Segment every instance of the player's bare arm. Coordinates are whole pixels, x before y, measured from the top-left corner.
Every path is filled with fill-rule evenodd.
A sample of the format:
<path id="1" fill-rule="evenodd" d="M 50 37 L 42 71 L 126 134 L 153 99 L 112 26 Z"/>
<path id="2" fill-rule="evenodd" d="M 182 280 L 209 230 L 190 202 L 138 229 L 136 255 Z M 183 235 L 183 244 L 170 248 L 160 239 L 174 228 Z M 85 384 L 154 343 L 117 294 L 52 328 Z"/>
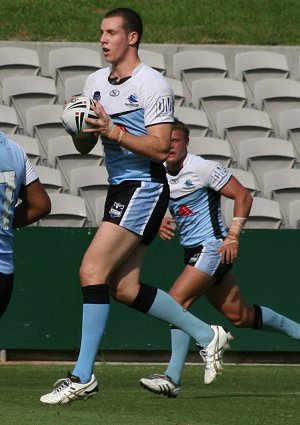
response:
<path id="1" fill-rule="evenodd" d="M 23 189 L 20 195 L 21 203 L 19 203 L 15 210 L 13 225 L 14 228 L 23 227 L 31 224 L 35 222 L 46 215 L 50 213 L 51 209 L 51 202 L 49 197 L 47 193 L 42 185 L 38 179 Z"/>
<path id="2" fill-rule="evenodd" d="M 250 212 L 253 200 L 252 196 L 246 188 L 240 184 L 236 178 L 233 175 L 228 182 L 220 191 L 222 195 L 234 200 L 234 204 L 233 219 L 229 229 L 228 234 L 219 250 L 222 256 L 222 262 L 227 263 L 233 263 L 237 257 L 239 245 L 239 237 L 248 216 Z"/>
<path id="3" fill-rule="evenodd" d="M 149 158 L 154 161 L 159 162 L 163 162 L 167 159 L 170 148 L 172 127 L 172 123 L 165 123 L 154 125 L 147 127 L 147 135 L 143 136 L 137 136 L 124 131 L 113 123 L 109 115 L 107 115 L 101 103 L 95 101 L 95 107 L 91 106 L 98 116 L 98 120 L 86 118 L 86 122 L 95 126 L 91 129 L 85 129 L 84 134 L 94 135 L 96 133 L 102 136 L 104 136 L 115 142 L 120 144 L 123 147 L 139 155 Z"/>

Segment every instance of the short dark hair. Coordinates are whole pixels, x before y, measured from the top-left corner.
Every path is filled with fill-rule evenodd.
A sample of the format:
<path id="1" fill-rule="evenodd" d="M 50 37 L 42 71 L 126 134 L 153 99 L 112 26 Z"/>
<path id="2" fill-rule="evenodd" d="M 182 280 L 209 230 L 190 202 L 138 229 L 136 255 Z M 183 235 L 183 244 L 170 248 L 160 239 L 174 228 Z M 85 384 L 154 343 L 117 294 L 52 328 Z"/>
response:
<path id="1" fill-rule="evenodd" d="M 138 49 L 143 33 L 143 23 L 141 18 L 139 14 L 133 10 L 129 8 L 125 8 L 121 7 L 119 8 L 113 9 L 108 12 L 104 15 L 104 18 L 119 17 L 123 18 L 123 25 L 124 29 L 128 34 L 131 32 L 137 32 L 138 36 L 138 41 L 136 45 Z"/>
<path id="2" fill-rule="evenodd" d="M 174 130 L 181 130 L 186 138 L 188 139 L 189 137 L 190 132 L 188 126 L 184 123 L 176 118 L 174 118 L 173 129 Z"/>

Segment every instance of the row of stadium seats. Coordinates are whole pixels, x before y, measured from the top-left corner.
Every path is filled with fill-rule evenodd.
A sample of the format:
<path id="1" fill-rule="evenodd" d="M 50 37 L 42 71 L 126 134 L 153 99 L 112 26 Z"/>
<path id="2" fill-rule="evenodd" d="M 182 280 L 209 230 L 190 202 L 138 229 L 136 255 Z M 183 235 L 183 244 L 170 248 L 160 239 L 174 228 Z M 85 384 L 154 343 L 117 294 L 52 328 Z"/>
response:
<path id="1" fill-rule="evenodd" d="M 230 71 L 224 54 L 212 51 L 200 49 L 187 50 L 175 52 L 172 57 L 172 70 L 167 71 L 164 54 L 140 48 L 140 56 L 143 62 L 156 69 L 170 79 L 170 84 L 174 79 L 174 89 L 178 96 L 188 96 L 188 104 L 192 98 L 193 88 L 193 82 L 198 79 L 216 77 L 230 78 L 244 83 L 247 97 L 254 99 L 255 95 L 255 83 L 267 78 L 290 79 L 291 71 L 286 56 L 282 53 L 265 50 L 252 50 L 240 52 L 234 55 L 233 72 Z M 65 85 L 65 81 L 71 77 L 81 75 L 86 75 L 106 65 L 99 50 L 82 47 L 67 47 L 51 49 L 48 53 L 46 70 L 42 68 L 38 52 L 33 49 L 9 46 L 10 47 L 0 47 L 0 80 L 17 75 L 40 75 L 54 80 L 60 94 L 60 87 Z M 294 79 L 300 80 L 300 56 L 298 62 L 298 72 Z M 81 88 L 81 81 L 77 81 Z"/>
<path id="2" fill-rule="evenodd" d="M 65 193 L 57 191 L 59 189 L 57 185 L 54 192 L 54 187 L 51 182 L 49 185 L 45 184 L 52 202 L 52 210 L 49 216 L 42 219 L 36 224 L 37 226 L 74 227 L 96 227 L 100 222 L 103 214 L 106 192 L 106 188 L 104 184 L 101 189 L 99 183 L 94 186 L 83 186 L 74 189 L 78 194 Z M 270 229 L 289 228 L 294 229 L 299 228 L 300 216 L 300 198 L 295 197 L 289 192 L 281 192 L 278 197 L 278 200 L 254 196 L 253 201 L 253 205 L 249 217 L 245 226 L 246 229 Z M 222 213 L 225 225 L 229 227 L 233 214 L 233 201 L 222 197 Z M 42 177 L 44 172 L 37 167 L 37 171 Z M 282 214 L 282 206 L 285 206 L 284 213 L 287 215 Z"/>
<path id="3" fill-rule="evenodd" d="M 272 224 L 260 223 L 254 226 L 295 227 L 295 220 L 291 218 L 289 206 L 292 202 L 278 198 L 278 193 L 284 190 L 292 192 L 295 203 L 299 197 L 298 166 L 300 159 L 300 82 L 291 78 L 285 55 L 266 51 L 254 51 L 235 54 L 235 79 L 230 78 L 224 55 L 210 51 L 196 50 L 173 53 L 173 75 L 167 76 L 163 55 L 156 52 L 140 50 L 142 60 L 166 76 L 176 95 L 175 116 L 188 124 L 191 132 L 190 152 L 222 162 L 226 167 L 231 167 L 245 185 L 255 196 L 255 210 L 258 217 L 262 202 L 267 212 L 267 204 L 274 206 Z M 62 127 L 60 119 L 64 104 L 74 95 L 79 94 L 87 74 L 104 65 L 100 54 L 95 50 L 74 47 L 50 50 L 48 57 L 48 75 L 43 75 L 36 50 L 17 47 L 0 48 L 0 95 L 3 102 L 0 106 L 0 130 L 10 133 L 10 137 L 23 146 L 34 165 L 38 167 L 41 180 L 53 179 L 52 189 L 65 194 L 84 197 L 82 187 L 75 193 L 76 170 L 96 166 L 100 171 L 105 170 L 103 152 L 100 144 L 86 157 L 82 157 L 75 149 L 70 138 Z M 87 215 L 86 223 L 96 225 L 94 205 L 95 193 L 85 200 Z M 275 181 L 277 172 L 283 172 L 285 179 L 281 178 L 280 185 L 269 189 L 268 183 L 273 171 Z M 91 173 L 89 185 L 92 193 L 100 183 Z M 230 216 L 230 203 L 224 201 L 223 216 Z"/>

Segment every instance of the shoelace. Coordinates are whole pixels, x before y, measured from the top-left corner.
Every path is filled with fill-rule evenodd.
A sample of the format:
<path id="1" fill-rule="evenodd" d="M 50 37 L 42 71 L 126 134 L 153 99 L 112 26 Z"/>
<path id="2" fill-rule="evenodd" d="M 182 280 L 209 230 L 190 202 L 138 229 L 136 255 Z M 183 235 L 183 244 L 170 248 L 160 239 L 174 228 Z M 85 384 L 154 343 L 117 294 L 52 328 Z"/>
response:
<path id="1" fill-rule="evenodd" d="M 65 389 L 72 385 L 72 381 L 68 378 L 63 378 L 58 380 L 57 380 L 53 386 L 55 386 L 59 384 L 61 381 L 61 383 L 53 392 L 55 393 L 59 393 L 63 391 Z"/>

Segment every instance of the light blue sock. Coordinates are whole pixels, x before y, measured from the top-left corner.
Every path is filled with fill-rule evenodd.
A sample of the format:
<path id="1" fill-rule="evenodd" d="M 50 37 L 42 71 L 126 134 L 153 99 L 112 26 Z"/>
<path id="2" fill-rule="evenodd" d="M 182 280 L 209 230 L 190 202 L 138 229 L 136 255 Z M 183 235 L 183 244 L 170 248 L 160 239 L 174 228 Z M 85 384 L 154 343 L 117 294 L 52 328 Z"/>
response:
<path id="1" fill-rule="evenodd" d="M 171 343 L 172 351 L 171 358 L 165 373 L 168 376 L 178 385 L 180 384 L 182 374 L 190 344 L 190 336 L 184 332 L 180 329 L 175 328 L 171 328 Z"/>
<path id="2" fill-rule="evenodd" d="M 277 313 L 271 309 L 266 307 L 261 306 L 262 316 L 262 330 L 279 332 L 284 334 L 290 337 L 295 339 L 300 340 L 300 324 L 282 315 Z"/>
<path id="3" fill-rule="evenodd" d="M 109 314 L 110 306 L 109 304 L 83 304 L 82 332 L 82 336 L 79 356 L 72 374 L 79 377 L 82 383 L 86 383 L 90 381 L 93 370 L 94 363 L 105 328 Z"/>
<path id="4" fill-rule="evenodd" d="M 158 289 L 153 303 L 147 314 L 173 324 L 176 327 L 181 329 L 189 335 L 204 348 L 211 342 L 214 336 L 214 331 L 209 325 L 194 316 L 177 303 L 171 296 L 162 290 Z"/>

